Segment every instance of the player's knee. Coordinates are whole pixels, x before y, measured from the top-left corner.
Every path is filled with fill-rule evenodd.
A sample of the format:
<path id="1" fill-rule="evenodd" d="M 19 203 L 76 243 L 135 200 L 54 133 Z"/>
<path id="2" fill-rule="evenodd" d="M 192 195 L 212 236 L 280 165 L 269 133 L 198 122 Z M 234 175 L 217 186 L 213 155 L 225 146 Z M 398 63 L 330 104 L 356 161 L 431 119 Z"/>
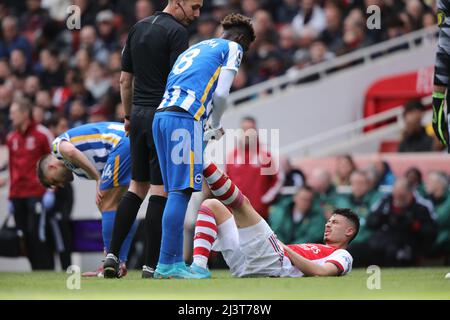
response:
<path id="1" fill-rule="evenodd" d="M 243 198 L 241 206 L 247 206 L 251 205 L 250 200 L 244 195 L 243 194 Z"/>
<path id="2" fill-rule="evenodd" d="M 202 207 L 206 207 L 215 214 L 223 209 L 224 206 L 219 200 L 215 199 L 207 199 L 202 202 Z"/>
<path id="3" fill-rule="evenodd" d="M 153 195 L 157 196 L 166 197 L 167 199 L 168 194 L 165 192 L 164 187 L 163 185 L 151 185 L 150 188 L 150 194 Z"/>
<path id="4" fill-rule="evenodd" d="M 210 214 L 213 214 L 217 225 L 221 224 L 232 216 L 232 215 L 228 208 L 218 200 L 216 199 L 207 199 L 202 202 L 202 203 L 201 207 L 206 209 Z"/>
<path id="5" fill-rule="evenodd" d="M 139 181 L 131 180 L 130 185 L 128 190 L 136 195 L 143 200 L 146 196 L 148 192 L 150 187 L 150 183 L 148 182 L 143 182 Z"/>

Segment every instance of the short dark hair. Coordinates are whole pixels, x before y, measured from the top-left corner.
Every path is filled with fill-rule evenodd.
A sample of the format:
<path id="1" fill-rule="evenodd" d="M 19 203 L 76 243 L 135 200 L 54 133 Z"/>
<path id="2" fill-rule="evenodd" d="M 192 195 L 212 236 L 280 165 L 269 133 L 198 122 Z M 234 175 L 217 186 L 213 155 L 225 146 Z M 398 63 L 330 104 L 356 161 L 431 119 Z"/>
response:
<path id="1" fill-rule="evenodd" d="M 408 101 L 404 106 L 404 111 L 403 113 L 404 115 L 410 112 L 418 110 L 419 111 L 424 111 L 425 108 L 421 101 L 417 100 L 410 100 L 412 101 Z"/>
<path id="2" fill-rule="evenodd" d="M 44 187 L 48 188 L 52 187 L 49 182 L 45 179 L 45 175 L 44 170 L 48 163 L 52 154 L 48 153 L 50 154 L 43 155 L 39 160 L 37 164 L 36 171 L 40 182 Z"/>
<path id="3" fill-rule="evenodd" d="M 247 17 L 238 13 L 232 13 L 226 16 L 225 16 L 221 23 L 222 26 L 225 31 L 230 31 L 234 29 L 238 29 L 239 31 L 243 31 L 251 42 L 253 42 L 256 38 L 254 29 L 250 18 Z"/>
<path id="4" fill-rule="evenodd" d="M 256 119 L 254 117 L 250 116 L 244 116 L 241 120 L 241 122 L 247 121 L 252 122 L 256 125 Z"/>
<path id="5" fill-rule="evenodd" d="M 355 232 L 352 237 L 349 241 L 350 242 L 356 237 L 359 231 L 360 227 L 360 223 L 358 215 L 348 208 L 338 208 L 333 211 L 333 214 L 341 215 L 345 217 L 353 224 L 355 228 Z"/>
<path id="6" fill-rule="evenodd" d="M 302 190 L 309 191 L 307 192 L 314 193 L 314 189 L 309 185 L 305 184 L 301 186 L 298 191 L 299 193 Z"/>

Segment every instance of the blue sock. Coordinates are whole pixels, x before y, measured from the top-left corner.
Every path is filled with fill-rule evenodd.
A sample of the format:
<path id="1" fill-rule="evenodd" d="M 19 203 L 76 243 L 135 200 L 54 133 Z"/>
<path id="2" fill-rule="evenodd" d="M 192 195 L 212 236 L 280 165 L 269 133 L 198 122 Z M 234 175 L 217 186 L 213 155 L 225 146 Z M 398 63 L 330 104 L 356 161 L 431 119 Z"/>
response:
<path id="1" fill-rule="evenodd" d="M 126 262 L 128 258 L 128 254 L 138 225 L 138 221 L 136 219 L 132 226 L 123 243 L 120 250 L 119 257 L 120 262 Z"/>
<path id="2" fill-rule="evenodd" d="M 113 228 L 115 219 L 116 211 L 106 211 L 102 213 L 102 233 L 104 245 L 106 252 L 109 252 L 109 248 L 112 237 Z M 127 262 L 128 255 L 138 224 L 137 219 L 132 226 L 124 241 L 121 246 L 119 257 L 120 262 Z"/>
<path id="3" fill-rule="evenodd" d="M 102 212 L 102 235 L 104 247 L 107 253 L 109 250 L 110 244 L 112 236 L 112 232 L 114 224 L 115 216 L 116 212 L 114 211 L 104 211 L 106 212 Z"/>
<path id="4" fill-rule="evenodd" d="M 162 237 L 159 261 L 159 264 L 172 264 L 182 262 L 184 261 L 183 252 L 184 228 L 184 221 L 188 203 L 192 194 L 180 191 L 174 191 L 169 193 L 163 216 L 162 225 Z"/>

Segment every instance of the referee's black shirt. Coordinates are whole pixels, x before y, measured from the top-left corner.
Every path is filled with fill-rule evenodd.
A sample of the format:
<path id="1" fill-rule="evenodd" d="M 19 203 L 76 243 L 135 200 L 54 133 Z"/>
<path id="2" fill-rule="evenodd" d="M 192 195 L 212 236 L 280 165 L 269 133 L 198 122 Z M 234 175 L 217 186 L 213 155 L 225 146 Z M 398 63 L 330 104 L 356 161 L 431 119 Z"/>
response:
<path id="1" fill-rule="evenodd" d="M 171 70 L 173 65 L 180 54 L 188 48 L 188 32 L 186 28 L 175 19 L 172 15 L 162 12 L 156 12 L 155 14 L 136 23 L 131 29 L 128 35 L 127 41 L 122 53 L 122 71 L 134 74 L 134 82 L 133 105 L 147 107 L 158 107 L 163 97 L 168 76 Z"/>

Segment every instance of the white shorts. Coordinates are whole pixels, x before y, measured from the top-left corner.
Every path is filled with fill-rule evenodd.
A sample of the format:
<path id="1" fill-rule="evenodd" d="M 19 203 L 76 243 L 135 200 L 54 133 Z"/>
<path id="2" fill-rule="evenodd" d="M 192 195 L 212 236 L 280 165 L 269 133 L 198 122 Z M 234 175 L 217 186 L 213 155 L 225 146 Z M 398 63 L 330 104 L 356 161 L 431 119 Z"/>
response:
<path id="1" fill-rule="evenodd" d="M 283 265 L 284 251 L 278 242 L 274 233 L 267 223 L 263 219 L 257 224 L 250 227 L 238 229 L 233 217 L 218 226 L 218 235 L 216 240 L 213 245 L 212 250 L 221 252 L 233 276 L 239 277 L 260 276 L 281 276 Z"/>

